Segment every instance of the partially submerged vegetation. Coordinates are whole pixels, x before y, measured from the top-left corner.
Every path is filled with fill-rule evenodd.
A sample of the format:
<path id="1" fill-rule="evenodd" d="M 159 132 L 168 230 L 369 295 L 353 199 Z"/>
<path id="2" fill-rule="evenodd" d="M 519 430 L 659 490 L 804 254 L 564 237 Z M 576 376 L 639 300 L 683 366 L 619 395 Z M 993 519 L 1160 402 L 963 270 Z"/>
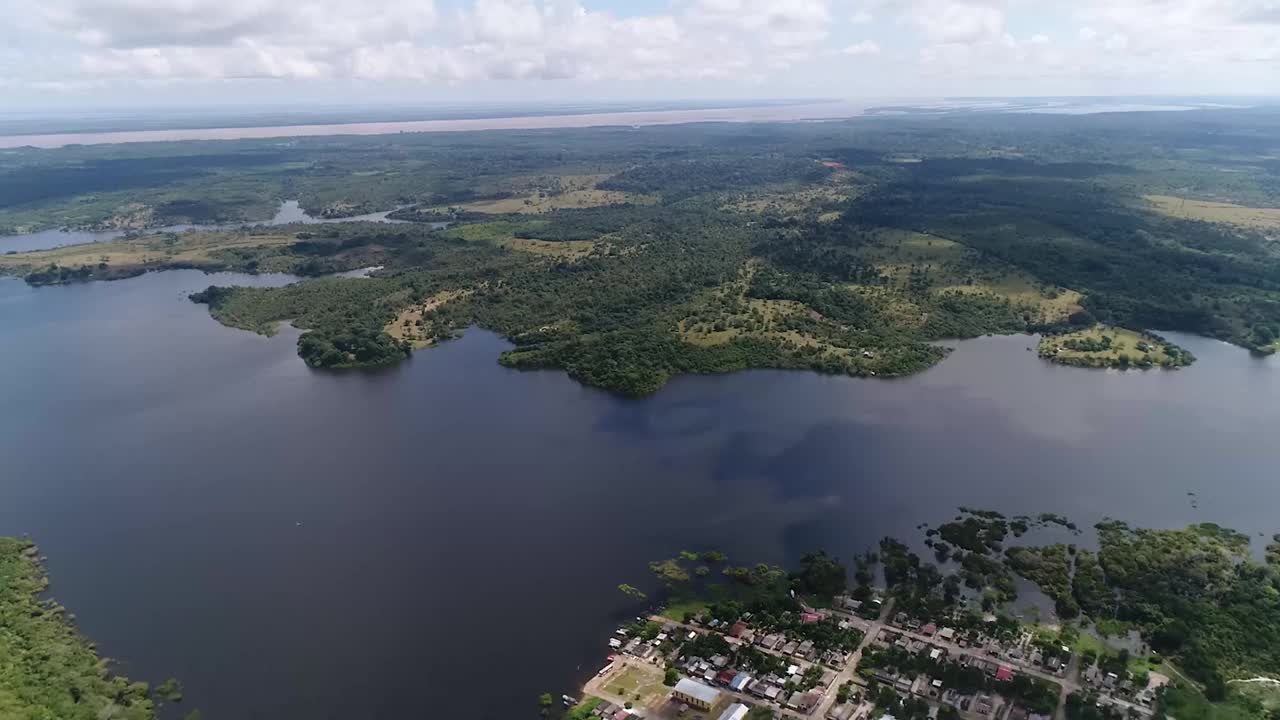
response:
<path id="1" fill-rule="evenodd" d="M 656 391 L 674 374 L 790 367 L 857 376 L 897 376 L 925 369 L 945 357 L 936 341 L 995 333 L 1041 332 L 1050 335 L 1055 362 L 1173 367 L 1192 359 L 1166 342 L 1107 329 L 1114 346 L 1088 350 L 1098 326 L 1179 330 L 1219 338 L 1264 353 L 1280 348 L 1280 243 L 1261 225 L 1172 218 L 1142 195 L 1175 195 L 1260 208 L 1280 202 L 1268 165 L 1246 156 L 1278 121 L 1273 111 L 1221 112 L 1214 131 L 1173 119 L 1140 137 L 1133 118 L 959 117 L 923 120 L 867 118 L 857 123 L 670 127 L 329 139 L 300 139 L 288 148 L 256 141 L 16 152 L 0 162 L 0 177 L 48 166 L 34 189 L 0 210 L 0 222 L 62 217 L 91 190 L 99 204 L 115 197 L 114 214 L 141 204 L 155 221 L 175 219 L 179 193 L 190 217 L 198 198 L 233 198 L 251 187 L 272 197 L 298 197 L 312 214 L 344 215 L 395 208 L 408 225 L 291 226 L 144 238 L 0 258 L 0 270 L 38 284 L 121 277 L 163 268 L 288 272 L 315 279 L 275 289 L 230 288 L 197 294 L 220 322 L 262 333 L 289 319 L 305 331 L 299 353 L 317 368 L 391 363 L 473 324 L 501 333 L 516 345 L 500 361 L 515 368 L 559 368 L 585 383 L 633 396 Z M 107 167 L 137 171 L 135 186 L 105 193 L 84 183 Z M 181 184 L 159 167 L 207 165 L 208 172 Z M 1205 150 L 1238 160 L 1242 172 L 1222 173 L 1204 162 Z M 368 266 L 382 267 L 371 279 L 345 280 L 317 276 Z M 206 216 L 251 216 L 257 204 L 247 202 Z M 90 173 L 68 176 L 53 167 L 74 160 Z M 1076 133 L 1071 148 L 1054 140 L 1065 125 Z"/>
<path id="2" fill-rule="evenodd" d="M 962 509 L 959 517 L 925 532 L 934 549 L 955 546 L 931 562 L 897 539 L 884 537 L 877 550 L 858 556 L 851 568 L 823 552 L 805 554 L 793 571 L 769 565 L 732 566 L 721 555 L 686 551 L 649 565 L 668 600 L 660 614 L 621 627 L 609 644 L 617 654 L 586 686 L 587 697 L 667 717 L 683 700 L 671 700 L 669 687 L 698 681 L 713 698 L 708 715 L 714 717 L 731 701 L 755 705 L 752 717 L 775 717 L 777 707 L 847 717 L 874 711 L 912 719 L 959 717 L 957 709 L 995 717 L 1063 716 L 1070 720 L 1158 719 L 1166 716 L 1197 720 L 1270 720 L 1280 705 L 1280 534 L 1266 549 L 1264 562 L 1253 557 L 1248 536 L 1208 523 L 1177 530 L 1137 529 L 1110 519 L 1095 526 L 1097 552 L 1064 543 L 1034 544 L 1025 540 L 1030 531 L 1081 534 L 1074 524 L 1058 514 L 1008 517 L 993 511 Z M 1009 613 L 1016 592 L 997 598 L 992 593 L 1016 574 L 1038 585 L 1054 602 L 1059 613 L 1055 625 L 1026 625 Z M 1112 643 L 1105 636 L 1135 632 L 1140 639 Z M 978 577 L 968 559 L 981 557 L 986 576 Z"/>
<path id="3" fill-rule="evenodd" d="M 151 690 L 146 682 L 133 682 L 110 671 L 106 660 L 98 656 L 93 645 L 73 628 L 62 605 L 39 597 L 48 589 L 48 579 L 38 559 L 38 551 L 32 542 L 14 538 L 0 538 L 0 717 L 16 720 L 101 720 L 106 717 L 121 720 L 152 720 L 155 716 L 155 699 L 177 703 L 183 696 L 177 680 L 168 680 Z"/>

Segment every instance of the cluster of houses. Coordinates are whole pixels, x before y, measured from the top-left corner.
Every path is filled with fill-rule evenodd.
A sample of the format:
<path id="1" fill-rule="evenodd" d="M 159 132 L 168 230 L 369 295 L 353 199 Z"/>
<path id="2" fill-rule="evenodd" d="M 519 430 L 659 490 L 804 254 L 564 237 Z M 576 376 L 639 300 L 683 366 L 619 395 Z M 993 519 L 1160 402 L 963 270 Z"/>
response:
<path id="1" fill-rule="evenodd" d="M 977 663 L 978 667 L 989 670 L 993 676 L 1005 665 L 998 660 L 1005 659 L 1018 664 L 1028 664 L 1048 674 L 1065 678 L 1071 657 L 1071 650 L 1065 646 L 1057 648 L 1043 648 L 1033 643 L 1033 635 L 1025 632 L 1015 639 L 1004 640 L 975 632 L 959 633 L 954 628 L 942 627 L 933 622 L 921 622 L 900 612 L 893 620 L 892 625 L 908 632 L 897 644 L 914 653 L 934 643 L 982 653 L 997 660 Z M 987 620 L 994 623 L 994 616 L 988 615 Z"/>
<path id="2" fill-rule="evenodd" d="M 700 680 L 688 680 L 710 689 L 723 688 L 802 713 L 810 713 L 820 703 L 824 689 L 834 682 L 835 674 L 828 670 L 823 671 L 823 676 L 815 688 L 808 690 L 788 690 L 788 686 L 799 683 L 803 671 L 799 665 L 794 663 L 789 665 L 784 675 L 769 673 L 758 676 L 729 667 L 729 660 L 725 656 L 716 655 L 708 659 L 693 657 L 684 659 L 682 669 L 692 677 Z"/>
<path id="3" fill-rule="evenodd" d="M 753 644 L 764 650 L 776 654 L 799 659 L 809 662 L 818 662 L 840 671 L 847 665 L 848 654 L 836 649 L 821 651 L 817 649 L 811 641 L 803 639 L 797 640 L 790 638 L 784 633 L 774 633 L 754 635 L 748 630 L 739 637 L 744 642 Z M 839 625 L 840 629 L 848 629 L 852 627 L 848 621 L 841 621 Z M 730 631 L 729 636 L 735 636 Z"/>
<path id="4" fill-rule="evenodd" d="M 1140 688 L 1129 672 L 1119 674 L 1105 670 L 1097 665 L 1092 665 L 1081 675 L 1085 685 L 1099 693 L 1098 705 L 1103 708 L 1113 704 L 1123 710 L 1126 701 L 1147 710 L 1154 706 L 1158 689 L 1169 682 L 1169 678 L 1159 673 L 1149 673 L 1147 683 Z"/>
<path id="5" fill-rule="evenodd" d="M 979 669 L 995 681 L 1004 682 L 1012 680 L 1017 672 L 1011 665 L 982 657 L 980 653 L 985 651 L 988 655 L 999 655 L 1002 651 L 988 641 L 958 638 L 954 628 L 938 628 L 934 623 L 914 623 L 900 616 L 894 620 L 898 626 L 910 630 L 911 634 L 883 628 L 873 640 L 873 645 L 883 648 L 895 646 L 913 654 L 926 656 L 936 663 L 954 662 L 961 666 Z M 980 692 L 968 693 L 945 687 L 941 680 L 922 675 L 912 678 L 887 670 L 877 670 L 872 678 L 902 694 L 908 694 L 953 706 L 959 710 L 987 717 L 1002 717 L 1006 720 L 1049 720 L 1048 716 L 1033 714 L 1025 708 L 1015 705 L 1009 706 L 997 695 Z M 973 648 L 973 652 L 951 652 L 948 648 L 951 646 Z M 936 643 L 918 637 L 936 638 Z"/>
<path id="6" fill-rule="evenodd" d="M 824 690 L 835 682 L 836 672 L 846 667 L 850 654 L 837 650 L 820 651 L 809 639 L 788 636 L 785 632 L 758 631 L 749 627 L 745 618 L 734 622 L 725 622 L 713 619 L 704 624 L 708 629 L 721 633 L 740 645 L 753 645 L 762 651 L 786 662 L 785 670 L 757 675 L 731 666 L 731 658 L 719 654 L 708 657 L 683 657 L 678 667 L 688 675 L 687 681 L 713 690 L 722 689 L 804 714 L 812 713 L 821 702 Z M 814 623 L 828 618 L 826 613 L 815 611 L 802 614 L 801 623 Z M 845 630 L 854 626 L 843 620 L 839 626 Z M 689 639 L 697 636 L 690 630 Z"/>

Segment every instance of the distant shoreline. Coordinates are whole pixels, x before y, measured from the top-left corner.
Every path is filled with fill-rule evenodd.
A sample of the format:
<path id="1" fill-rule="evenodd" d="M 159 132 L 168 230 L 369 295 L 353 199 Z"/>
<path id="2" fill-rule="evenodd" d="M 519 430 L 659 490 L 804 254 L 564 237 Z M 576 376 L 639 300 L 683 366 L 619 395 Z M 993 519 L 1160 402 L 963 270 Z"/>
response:
<path id="1" fill-rule="evenodd" d="M 637 125 L 659 125 L 701 122 L 755 122 L 841 119 L 861 115 L 877 104 L 831 101 L 778 105 L 766 105 L 719 108 L 512 116 L 503 117 L 377 122 L 364 122 L 243 127 L 189 128 L 0 136 L 0 150 L 30 147 L 50 149 L 74 145 L 85 145 L 204 140 L 231 140 L 352 135 L 373 135 L 412 132 L 454 132 L 488 130 L 522 130 Z"/>

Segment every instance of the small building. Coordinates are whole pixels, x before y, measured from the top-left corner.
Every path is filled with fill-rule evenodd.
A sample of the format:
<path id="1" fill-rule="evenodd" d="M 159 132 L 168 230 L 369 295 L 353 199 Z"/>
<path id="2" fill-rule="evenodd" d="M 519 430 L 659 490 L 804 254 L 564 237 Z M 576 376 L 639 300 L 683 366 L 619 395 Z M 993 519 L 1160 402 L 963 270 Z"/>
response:
<path id="1" fill-rule="evenodd" d="M 955 630 L 952 628 L 946 627 L 939 630 L 938 635 L 939 639 L 950 641 L 954 639 L 955 635 Z"/>
<path id="2" fill-rule="evenodd" d="M 1008 666 L 1000 665 L 997 670 L 995 676 L 995 680 L 1003 682 L 1008 681 L 1013 679 L 1014 675 L 1013 669 Z"/>
<path id="3" fill-rule="evenodd" d="M 854 703 L 847 703 L 833 706 L 828 712 L 826 716 L 827 720 L 851 720 L 856 712 L 858 706 Z"/>
<path id="4" fill-rule="evenodd" d="M 742 720 L 748 714 L 749 709 L 745 704 L 739 703 L 733 703 L 720 715 L 718 720 Z"/>
<path id="5" fill-rule="evenodd" d="M 937 627 L 935 623 L 929 622 L 924 625 L 920 630 L 921 634 L 928 636 L 933 636 L 937 631 Z"/>
<path id="6" fill-rule="evenodd" d="M 735 670 L 722 670 L 717 676 L 717 682 L 722 685 L 729 686 L 738 674 Z"/>
<path id="7" fill-rule="evenodd" d="M 786 655 L 792 655 L 796 650 L 799 644 L 794 641 L 787 641 L 782 647 L 780 651 Z"/>
<path id="8" fill-rule="evenodd" d="M 933 661 L 938 661 L 942 658 L 943 650 L 935 647 L 930 651 L 929 655 L 929 659 Z"/>
<path id="9" fill-rule="evenodd" d="M 794 707 L 799 711 L 806 714 L 810 713 L 817 707 L 821 700 L 822 694 L 815 691 L 802 693 L 797 697 L 793 697 Z"/>
<path id="10" fill-rule="evenodd" d="M 740 620 L 732 625 L 728 631 L 727 634 L 732 637 L 741 637 L 743 633 L 747 630 L 747 624 Z"/>
<path id="11" fill-rule="evenodd" d="M 808 640 L 804 640 L 797 648 L 795 652 L 796 656 L 807 658 L 812 651 L 814 646 L 812 642 Z"/>
<path id="12" fill-rule="evenodd" d="M 752 676 L 744 672 L 739 672 L 730 683 L 730 688 L 737 692 L 745 692 L 747 688 L 752 681 Z"/>
<path id="13" fill-rule="evenodd" d="M 801 614 L 801 620 L 802 624 L 811 624 L 819 622 L 822 618 L 819 614 L 811 612 L 806 612 Z"/>
<path id="14" fill-rule="evenodd" d="M 704 711 L 710 709 L 720 698 L 721 692 L 702 683 L 686 678 L 681 678 L 672 690 L 672 697 L 679 701 Z"/>

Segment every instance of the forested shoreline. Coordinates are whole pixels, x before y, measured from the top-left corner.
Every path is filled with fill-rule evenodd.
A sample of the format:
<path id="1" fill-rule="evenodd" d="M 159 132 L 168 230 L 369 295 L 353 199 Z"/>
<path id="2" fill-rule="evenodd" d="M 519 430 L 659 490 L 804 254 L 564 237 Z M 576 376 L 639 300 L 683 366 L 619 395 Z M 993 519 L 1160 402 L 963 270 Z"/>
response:
<path id="1" fill-rule="evenodd" d="M 585 383 L 628 395 L 652 394 L 674 375 L 760 368 L 793 368 L 857 376 L 893 377 L 920 371 L 943 359 L 937 340 L 1026 332 L 1078 334 L 1101 324 L 1138 332 L 1154 329 L 1196 333 L 1269 354 L 1280 342 L 1280 228 L 1258 223 L 1256 212 L 1237 224 L 1220 204 L 1208 220 L 1149 196 L 1214 199 L 1261 207 L 1280 205 L 1280 167 L 1259 138 L 1280 127 L 1280 112 L 1264 109 L 1159 117 L 1134 113 L 1078 118 L 999 115 L 858 120 L 823 124 L 703 125 L 317 140 L 304 138 L 288 151 L 247 142 L 23 152 L 0 163 L 0 182 L 23 167 L 49 175 L 0 211 L 0 220 L 63 212 L 77 196 L 48 162 L 78 158 L 89 174 L 143 169 L 118 194 L 117 212 L 145 213 L 157 222 L 193 218 L 192 191 L 211 203 L 241 203 L 207 218 L 256 213 L 244 192 L 288 193 L 317 215 L 401 208 L 394 216 L 414 224 L 295 226 L 184 234 L 0 257 L 0 269 L 38 285 L 118 278 L 168 268 L 293 273 L 311 279 L 286 287 L 213 289 L 194 295 L 224 324 L 264 333 L 285 319 L 304 329 L 298 352 L 313 367 L 348 368 L 394 363 L 473 324 L 496 331 L 516 345 L 500 361 L 514 368 L 559 368 Z M 1134 355 L 1133 367 L 1185 365 L 1177 352 Z M 381 267 L 368 279 L 325 278 L 329 274 L 362 267 Z M 172 168 L 182 162 L 204 170 L 175 183 Z M 1069 363 L 1121 367 L 1119 359 Z"/>

